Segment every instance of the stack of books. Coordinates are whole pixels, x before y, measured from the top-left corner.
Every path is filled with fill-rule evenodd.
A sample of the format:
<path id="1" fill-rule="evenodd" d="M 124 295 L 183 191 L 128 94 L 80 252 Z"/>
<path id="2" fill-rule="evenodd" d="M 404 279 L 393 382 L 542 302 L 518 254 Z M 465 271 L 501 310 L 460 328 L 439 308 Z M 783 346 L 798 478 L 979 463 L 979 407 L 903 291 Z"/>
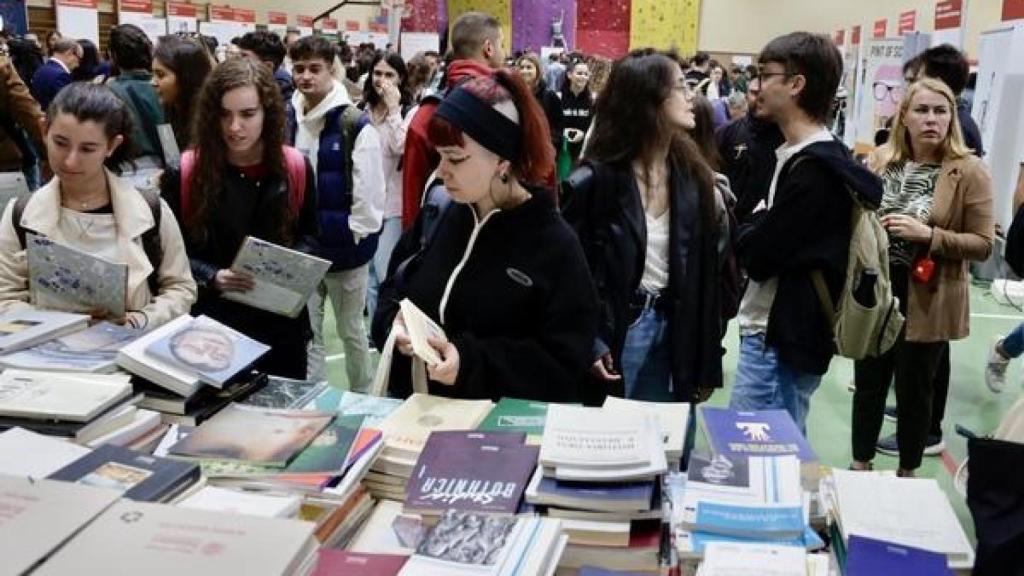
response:
<path id="1" fill-rule="evenodd" d="M 0 367 L 61 372 L 109 373 L 117 370 L 117 354 L 121 348 L 141 336 L 141 331 L 106 322 L 101 322 L 90 327 L 79 330 L 19 351 L 0 355 Z"/>
<path id="2" fill-rule="evenodd" d="M 453 574 L 486 574 L 498 576 L 553 574 L 568 538 L 562 534 L 559 520 L 537 517 L 503 517 L 450 510 L 440 517 L 438 523 L 429 530 L 398 574 L 405 576 L 449 576 Z"/>
<path id="3" fill-rule="evenodd" d="M 428 523 L 434 523 L 441 514 L 450 509 L 499 516 L 513 516 L 521 511 L 524 490 L 537 465 L 538 447 L 524 445 L 525 434 L 512 432 L 436 431 L 430 434 L 409 480 L 403 509 L 406 514 L 418 514 Z"/>
<path id="4" fill-rule="evenodd" d="M 734 576 L 742 574 L 753 574 L 779 576 L 829 576 L 829 557 L 825 555 L 809 555 L 804 549 L 793 547 L 765 544 L 730 542 L 716 542 L 708 545 L 703 562 L 698 572 L 702 576 Z"/>
<path id="5" fill-rule="evenodd" d="M 489 400 L 460 400 L 416 393 L 408 398 L 378 425 L 383 435 L 383 449 L 371 467 L 371 471 L 363 482 L 375 497 L 403 502 L 406 498 L 406 485 L 431 432 L 443 430 L 474 430 L 494 406 Z"/>
<path id="6" fill-rule="evenodd" d="M 559 517 L 569 541 L 558 566 L 575 570 L 588 565 L 620 570 L 650 571 L 658 569 L 664 532 L 660 480 L 668 469 L 661 428 L 658 418 L 651 410 L 619 407 L 590 408 L 560 405 L 550 405 L 539 456 L 540 465 L 526 492 L 526 501 L 540 508 L 548 517 Z"/>
<path id="7" fill-rule="evenodd" d="M 47 310 L 24 308 L 0 314 L 0 353 L 5 355 L 37 345 L 87 328 L 91 316 Z"/>
<path id="8" fill-rule="evenodd" d="M 269 347 L 205 316 L 195 318 L 185 315 L 157 328 L 121 348 L 118 353 L 117 362 L 121 367 L 137 376 L 138 391 L 144 394 L 144 407 L 168 414 L 164 422 L 197 425 L 228 403 L 243 397 L 265 383 L 265 378 L 255 376 L 248 370 L 258 359 L 269 351 Z"/>
<path id="9" fill-rule="evenodd" d="M 832 551 L 839 566 L 847 566 L 856 546 L 855 536 L 883 542 L 898 547 L 918 549 L 943 555 L 950 569 L 970 569 L 974 563 L 974 551 L 949 501 L 935 479 L 919 478 L 899 478 L 891 474 L 840 470 L 836 469 L 821 482 L 821 498 L 835 522 L 829 527 L 833 540 Z"/>
<path id="10" fill-rule="evenodd" d="M 124 497 L 132 500 L 151 502 L 166 502 L 183 493 L 200 479 L 200 467 L 194 463 L 152 456 L 113 445 L 104 445 L 49 475 L 49 479 L 114 489 L 123 492 Z"/>
<path id="11" fill-rule="evenodd" d="M 661 433 L 662 444 L 670 470 L 678 470 L 683 453 L 690 415 L 690 403 L 670 403 L 641 401 L 625 399 L 609 395 L 604 402 L 604 408 L 614 411 L 627 411 L 648 413 L 654 415 L 657 419 Z"/>

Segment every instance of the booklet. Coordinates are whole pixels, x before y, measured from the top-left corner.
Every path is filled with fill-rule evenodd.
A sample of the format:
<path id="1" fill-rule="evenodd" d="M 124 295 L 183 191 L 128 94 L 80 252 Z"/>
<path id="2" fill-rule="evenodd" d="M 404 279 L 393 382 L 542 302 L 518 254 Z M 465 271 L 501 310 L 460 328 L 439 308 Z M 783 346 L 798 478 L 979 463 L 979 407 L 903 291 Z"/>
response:
<path id="1" fill-rule="evenodd" d="M 224 292 L 221 297 L 292 318 L 297 317 L 330 267 L 330 261 L 249 236 L 244 241 L 231 267 L 231 271 L 247 273 L 254 279 L 255 287 L 247 292 Z"/>
<path id="2" fill-rule="evenodd" d="M 40 308 L 80 312 L 96 309 L 104 310 L 113 317 L 119 318 L 125 316 L 128 269 L 126 264 L 113 263 L 80 250 L 57 243 L 45 237 L 29 233 L 25 235 L 30 297 L 33 305 Z"/>
<path id="3" fill-rule="evenodd" d="M 403 299 L 400 303 L 400 308 L 412 346 L 415 355 L 429 364 L 440 364 L 443 360 L 436 350 L 429 343 L 430 339 L 447 341 L 444 330 L 425 313 L 408 299 Z"/>

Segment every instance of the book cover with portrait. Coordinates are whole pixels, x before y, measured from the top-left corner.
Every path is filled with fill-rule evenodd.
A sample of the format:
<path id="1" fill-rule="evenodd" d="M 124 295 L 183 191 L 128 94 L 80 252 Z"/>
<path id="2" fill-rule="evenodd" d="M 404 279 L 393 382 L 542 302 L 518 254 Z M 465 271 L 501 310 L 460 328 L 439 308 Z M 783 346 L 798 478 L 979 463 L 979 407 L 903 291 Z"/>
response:
<path id="1" fill-rule="evenodd" d="M 221 387 L 237 374 L 251 365 L 270 350 L 269 347 L 205 316 L 200 316 L 173 333 L 152 343 L 146 348 L 146 352 L 159 359 L 193 373 L 203 382 L 212 386 Z"/>

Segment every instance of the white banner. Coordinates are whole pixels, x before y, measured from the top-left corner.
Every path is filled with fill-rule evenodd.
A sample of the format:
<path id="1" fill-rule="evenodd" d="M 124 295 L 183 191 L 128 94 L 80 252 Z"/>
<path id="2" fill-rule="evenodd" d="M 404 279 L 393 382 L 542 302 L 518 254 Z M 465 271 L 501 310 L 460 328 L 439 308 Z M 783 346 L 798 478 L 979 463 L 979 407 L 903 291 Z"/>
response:
<path id="1" fill-rule="evenodd" d="M 98 19 L 98 9 L 94 7 L 86 7 L 79 5 L 67 5 L 58 1 L 56 8 L 56 18 L 57 28 L 63 37 L 77 39 L 88 39 L 98 46 L 99 42 Z"/>
<path id="2" fill-rule="evenodd" d="M 169 16 L 166 20 L 168 34 L 187 33 L 194 33 L 198 32 L 198 23 L 196 18 L 177 16 Z"/>
<path id="3" fill-rule="evenodd" d="M 143 30 L 155 46 L 160 38 L 168 33 L 168 20 L 134 12 L 125 12 L 123 11 L 119 13 L 119 23 L 124 24 L 132 24 L 137 26 Z"/>
<path id="4" fill-rule="evenodd" d="M 435 33 L 409 32 L 405 32 L 401 34 L 401 48 L 400 52 L 403 60 L 407 61 L 418 53 L 428 51 L 439 51 L 440 36 Z"/>

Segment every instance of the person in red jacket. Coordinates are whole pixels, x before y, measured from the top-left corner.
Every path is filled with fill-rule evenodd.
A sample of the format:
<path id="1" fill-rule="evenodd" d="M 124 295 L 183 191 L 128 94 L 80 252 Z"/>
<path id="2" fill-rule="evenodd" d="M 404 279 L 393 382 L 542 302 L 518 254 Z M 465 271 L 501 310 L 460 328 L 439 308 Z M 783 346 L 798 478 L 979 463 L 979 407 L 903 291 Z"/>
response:
<path id="1" fill-rule="evenodd" d="M 492 69 L 501 67 L 504 61 L 502 28 L 498 20 L 491 16 L 480 12 L 467 12 L 458 18 L 453 27 L 451 42 L 454 58 L 447 68 L 445 83 L 447 87 L 455 87 L 470 78 L 490 75 Z M 427 99 L 420 105 L 408 127 L 403 158 L 403 205 L 402 218 L 403 230 L 408 229 L 416 219 L 420 208 L 422 194 L 430 176 L 439 163 L 439 157 L 427 135 L 427 128 L 439 103 L 440 99 Z"/>

